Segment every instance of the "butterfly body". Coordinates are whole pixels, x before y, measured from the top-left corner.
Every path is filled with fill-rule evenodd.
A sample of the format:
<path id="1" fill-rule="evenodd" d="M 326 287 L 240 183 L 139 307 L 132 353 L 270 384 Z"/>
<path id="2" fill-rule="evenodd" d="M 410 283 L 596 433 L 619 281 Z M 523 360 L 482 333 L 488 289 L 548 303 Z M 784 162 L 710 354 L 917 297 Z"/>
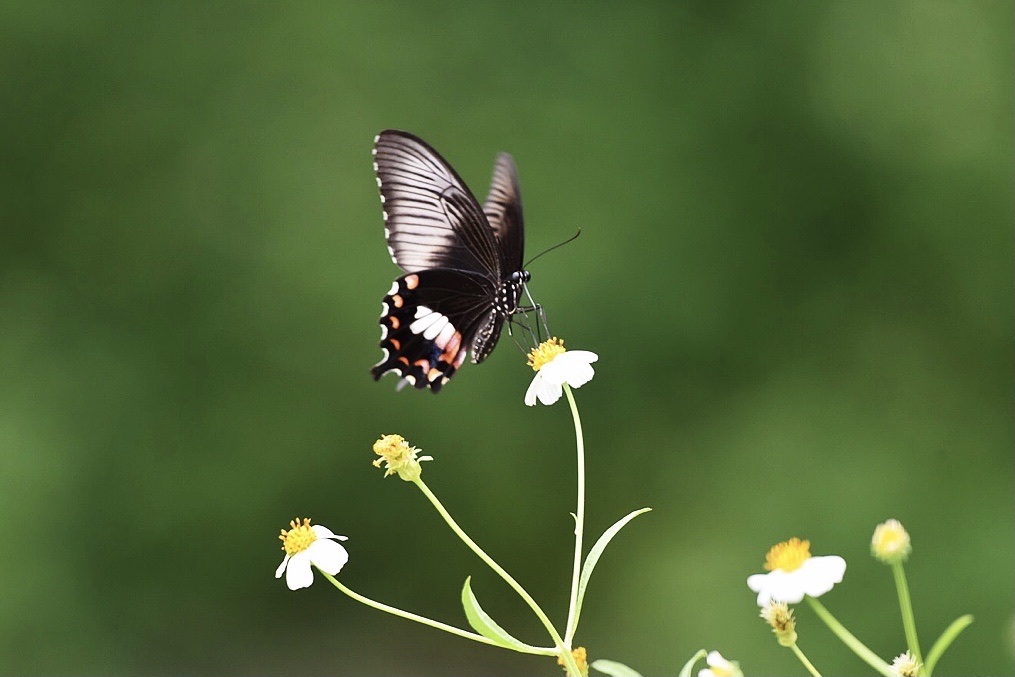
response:
<path id="1" fill-rule="evenodd" d="M 408 132 L 387 129 L 374 140 L 374 166 L 381 195 L 386 240 L 393 261 L 407 273 L 396 279 L 382 302 L 380 346 L 384 357 L 371 371 L 376 380 L 392 370 L 416 388 L 438 392 L 470 355 L 475 363 L 485 360 L 495 347 L 505 322 L 520 310 L 520 302 L 530 275 L 522 269 L 523 228 L 516 168 L 511 157 L 503 153 L 497 157 L 490 193 L 482 207 L 454 169 L 428 144 Z"/>

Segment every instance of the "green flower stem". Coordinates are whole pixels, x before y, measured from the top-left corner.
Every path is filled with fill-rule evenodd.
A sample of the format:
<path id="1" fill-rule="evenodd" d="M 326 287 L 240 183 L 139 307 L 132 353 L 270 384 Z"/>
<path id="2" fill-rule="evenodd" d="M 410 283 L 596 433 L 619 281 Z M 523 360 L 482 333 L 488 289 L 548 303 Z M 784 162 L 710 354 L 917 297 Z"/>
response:
<path id="1" fill-rule="evenodd" d="M 557 653 L 565 664 L 568 674 L 574 677 L 580 677 L 581 673 L 568 646 L 561 637 L 547 616 L 535 601 L 517 581 L 470 538 L 451 516 L 439 500 L 426 485 L 420 477 L 413 481 L 430 501 L 449 526 L 467 546 L 517 592 L 543 624 L 553 640 L 557 648 Z"/>
<path id="2" fill-rule="evenodd" d="M 967 614 L 958 618 L 950 624 L 931 648 L 927 658 L 924 669 L 924 673 L 926 677 L 930 677 L 938 661 L 946 650 L 962 631 L 972 623 L 974 619 L 972 615 Z"/>
<path id="3" fill-rule="evenodd" d="M 891 565 L 892 570 L 898 594 L 902 618 L 909 652 L 919 663 L 923 663 L 919 643 L 908 585 L 902 562 L 898 561 Z"/>
<path id="4" fill-rule="evenodd" d="M 467 639 L 497 647 L 502 646 L 494 641 L 478 634 L 381 603 L 361 595 L 350 589 L 331 575 L 325 572 L 317 570 L 339 590 L 351 598 L 368 606 L 387 613 L 432 627 Z M 515 649 L 519 651 L 539 655 L 556 656 L 559 652 L 554 648 L 539 648 L 535 650 Z"/>
<path id="5" fill-rule="evenodd" d="M 789 646 L 801 662 L 813 677 L 822 677 L 821 675 L 813 665 L 807 658 L 795 642 Z"/>
<path id="6" fill-rule="evenodd" d="M 805 598 L 817 614 L 840 640 L 863 660 L 878 672 L 886 677 L 896 677 L 896 674 L 889 665 L 861 642 L 840 623 L 817 599 L 807 595 Z"/>
<path id="7" fill-rule="evenodd" d="M 573 567 L 568 616 L 564 641 L 566 645 L 570 646 L 577 628 L 577 605 L 579 584 L 582 561 L 585 500 L 585 459 L 583 434 L 580 417 L 570 385 L 564 384 L 563 388 L 567 396 L 574 422 L 577 451 L 577 504 L 575 516 L 575 545 Z"/>

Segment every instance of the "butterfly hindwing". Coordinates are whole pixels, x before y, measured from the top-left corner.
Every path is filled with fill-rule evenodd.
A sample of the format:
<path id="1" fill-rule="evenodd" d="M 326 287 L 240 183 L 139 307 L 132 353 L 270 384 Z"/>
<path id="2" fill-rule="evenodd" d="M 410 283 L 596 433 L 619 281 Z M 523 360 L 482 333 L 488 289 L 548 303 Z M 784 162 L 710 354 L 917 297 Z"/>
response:
<path id="1" fill-rule="evenodd" d="M 493 313 L 482 277 L 452 269 L 433 269 L 405 275 L 395 280 L 390 291 L 383 299 L 380 321 L 382 332 L 381 347 L 385 357 L 371 370 L 375 380 L 393 370 L 417 388 L 429 388 L 436 393 L 463 363 L 478 333 L 485 328 L 482 322 Z"/>

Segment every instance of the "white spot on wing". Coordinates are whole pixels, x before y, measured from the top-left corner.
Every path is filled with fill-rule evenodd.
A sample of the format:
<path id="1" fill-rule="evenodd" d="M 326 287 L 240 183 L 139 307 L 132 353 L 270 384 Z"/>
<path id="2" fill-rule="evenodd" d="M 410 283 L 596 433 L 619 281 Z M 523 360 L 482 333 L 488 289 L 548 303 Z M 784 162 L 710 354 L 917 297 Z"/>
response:
<path id="1" fill-rule="evenodd" d="M 378 367 L 385 363 L 389 358 L 389 352 L 386 348 L 381 348 L 383 355 L 382 359 L 373 366 Z"/>
<path id="2" fill-rule="evenodd" d="M 374 141 L 373 141 L 375 145 L 379 142 L 380 137 L 380 133 L 374 137 Z M 376 150 L 376 146 L 373 150 L 374 154 L 376 154 L 377 148 Z"/>
<path id="3" fill-rule="evenodd" d="M 423 305 L 417 307 L 415 315 L 415 319 L 419 319 L 425 315 L 428 315 L 435 312 Z"/>
<path id="4" fill-rule="evenodd" d="M 448 320 L 443 314 L 420 307 L 417 311 L 416 317 L 418 318 L 410 325 L 410 331 L 417 335 L 422 333 L 426 339 L 431 340 L 443 329 Z M 427 314 L 420 315 L 420 310 L 424 310 Z M 438 328 L 434 329 L 435 325 Z"/>
<path id="5" fill-rule="evenodd" d="M 375 177 L 378 188 L 380 188 L 382 187 L 382 183 L 380 178 L 379 177 Z"/>
<path id="6" fill-rule="evenodd" d="M 451 325 L 446 316 L 440 315 L 437 320 L 432 323 L 423 333 L 424 338 L 432 341 L 447 327 Z"/>
<path id="7" fill-rule="evenodd" d="M 448 343 L 456 331 L 455 327 L 449 321 L 440 332 L 435 341 L 439 347 L 444 348 Z"/>
<path id="8" fill-rule="evenodd" d="M 387 295 L 391 296 L 395 295 L 398 291 L 398 284 L 397 280 L 392 283 L 392 286 Z M 387 311 L 385 309 L 385 315 Z"/>

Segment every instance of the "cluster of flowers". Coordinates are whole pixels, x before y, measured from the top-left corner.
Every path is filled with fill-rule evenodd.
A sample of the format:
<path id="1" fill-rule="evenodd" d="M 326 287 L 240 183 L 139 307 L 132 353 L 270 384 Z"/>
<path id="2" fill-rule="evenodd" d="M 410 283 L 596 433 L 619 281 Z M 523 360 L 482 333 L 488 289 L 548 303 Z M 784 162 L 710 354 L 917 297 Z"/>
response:
<path id="1" fill-rule="evenodd" d="M 341 592 L 368 606 L 479 642 L 530 654 L 555 657 L 571 677 L 586 677 L 590 668 L 615 677 L 639 677 L 637 672 L 624 664 L 604 659 L 588 663 L 585 648 L 571 646 L 590 573 L 608 543 L 626 523 L 649 509 L 634 511 L 609 528 L 589 552 L 582 566 L 582 538 L 584 507 L 584 452 L 580 421 L 570 389 L 580 387 L 593 379 L 596 354 L 586 351 L 565 351 L 562 340 L 550 339 L 529 353 L 528 364 L 537 372 L 524 396 L 525 405 L 556 403 L 566 391 L 575 421 L 578 446 L 578 507 L 576 511 L 575 556 L 570 605 L 566 630 L 562 636 L 535 602 L 513 578 L 468 537 L 421 478 L 421 462 L 431 460 L 399 435 L 384 435 L 374 443 L 375 466 L 385 468 L 385 477 L 395 475 L 418 486 L 460 539 L 516 591 L 544 624 L 555 646 L 535 647 L 513 638 L 481 609 L 467 578 L 461 598 L 472 632 L 392 607 L 357 594 L 335 578 L 350 558 L 341 541 L 348 540 L 325 527 L 297 517 L 280 535 L 285 555 L 276 572 L 293 591 L 313 584 L 315 567 Z M 747 586 L 756 594 L 761 617 L 769 624 L 779 644 L 790 649 L 813 677 L 821 677 L 819 672 L 799 647 L 793 605 L 805 601 L 834 634 L 878 673 L 887 677 L 930 677 L 938 660 L 954 639 L 973 621 L 969 615 L 958 618 L 941 636 L 924 659 L 918 640 L 903 565 L 912 550 L 909 533 L 894 518 L 877 526 L 871 541 L 871 555 L 893 568 L 908 648 L 889 664 L 860 642 L 817 600 L 843 580 L 847 564 L 841 556 L 811 556 L 810 541 L 793 538 L 772 547 L 766 555 L 765 572 L 747 577 Z M 698 677 L 744 677 L 739 664 L 714 651 L 699 650 L 678 674 L 690 677 L 696 663 L 704 657 L 707 666 L 698 671 Z"/>

